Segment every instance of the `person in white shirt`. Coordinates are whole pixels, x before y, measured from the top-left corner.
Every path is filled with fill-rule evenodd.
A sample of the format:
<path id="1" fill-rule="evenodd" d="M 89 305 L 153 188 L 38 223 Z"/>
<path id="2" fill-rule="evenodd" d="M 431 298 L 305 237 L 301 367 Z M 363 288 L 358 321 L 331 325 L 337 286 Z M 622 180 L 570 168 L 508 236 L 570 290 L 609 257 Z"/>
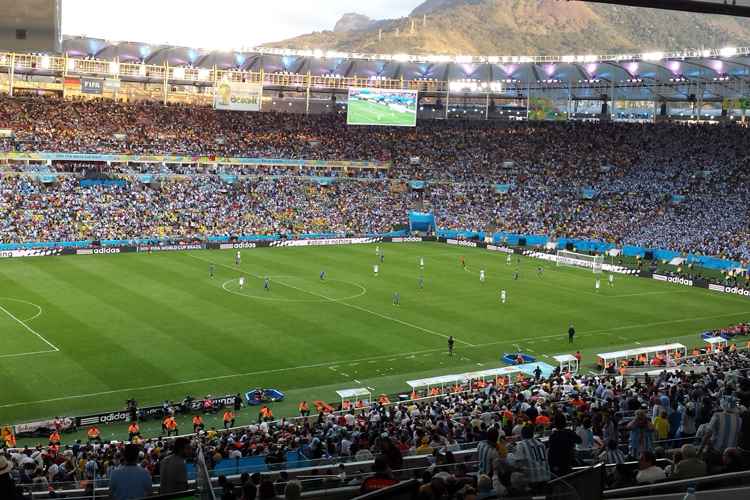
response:
<path id="1" fill-rule="evenodd" d="M 420 257 L 420 268 L 423 269 L 424 269 L 424 261 L 423 257 Z"/>
<path id="2" fill-rule="evenodd" d="M 376 263 L 373 267 L 373 272 L 375 276 L 378 276 L 379 267 Z"/>
<path id="3" fill-rule="evenodd" d="M 506 292 L 503 288 L 500 293 L 500 300 L 502 304 L 505 304 L 507 295 L 506 296 Z"/>
<path id="4" fill-rule="evenodd" d="M 244 277 L 240 277 L 239 280 L 239 285 L 240 289 L 244 289 L 245 282 L 245 278 Z"/>
<path id="5" fill-rule="evenodd" d="M 595 290 L 598 292 L 600 288 L 600 279 L 597 278 L 595 281 Z"/>
<path id="6" fill-rule="evenodd" d="M 506 265 L 511 265 L 512 263 L 512 258 L 511 254 L 507 254 L 506 259 Z"/>
<path id="7" fill-rule="evenodd" d="M 480 282 L 484 283 L 485 281 L 485 272 L 483 268 L 482 270 L 480 270 L 479 276 Z"/>
<path id="8" fill-rule="evenodd" d="M 613 279 L 614 281 L 614 276 L 611 272 L 608 276 L 608 282 L 610 287 L 612 287 L 614 286 Z"/>
<path id="9" fill-rule="evenodd" d="M 642 451 L 639 461 L 639 471 L 636 476 L 636 481 L 640 484 L 651 484 L 656 482 L 665 480 L 666 476 L 665 471 L 656 465 L 656 459 L 654 453 L 650 451 Z"/>
<path id="10" fill-rule="evenodd" d="M 236 253 L 235 259 L 235 263 L 238 267 L 240 265 L 241 261 L 241 254 L 239 250 Z"/>

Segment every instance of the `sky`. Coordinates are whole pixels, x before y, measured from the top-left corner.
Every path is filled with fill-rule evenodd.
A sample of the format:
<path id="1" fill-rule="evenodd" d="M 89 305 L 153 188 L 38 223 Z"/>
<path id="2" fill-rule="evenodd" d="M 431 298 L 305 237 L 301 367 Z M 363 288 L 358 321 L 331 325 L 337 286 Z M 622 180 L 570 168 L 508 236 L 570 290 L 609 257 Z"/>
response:
<path id="1" fill-rule="evenodd" d="M 377 19 L 403 17 L 424 0 L 371 0 L 355 2 L 347 0 L 91 0 L 62 0 L 62 32 L 66 35 L 81 35 L 117 41 L 129 41 L 190 46 L 199 48 L 234 49 L 254 47 L 314 31 L 330 30 L 344 13 L 355 12 Z"/>

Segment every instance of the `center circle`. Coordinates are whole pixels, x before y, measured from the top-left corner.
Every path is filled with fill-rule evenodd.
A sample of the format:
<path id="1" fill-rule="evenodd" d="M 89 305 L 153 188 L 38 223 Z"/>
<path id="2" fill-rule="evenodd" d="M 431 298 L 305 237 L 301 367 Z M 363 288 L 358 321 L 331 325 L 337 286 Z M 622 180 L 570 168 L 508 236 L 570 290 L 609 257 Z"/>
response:
<path id="1" fill-rule="evenodd" d="M 232 279 L 225 281 L 222 285 L 222 289 L 227 292 L 236 295 L 252 299 L 283 302 L 297 302 L 317 303 L 334 302 L 354 299 L 367 294 L 367 289 L 358 283 L 331 278 L 326 278 L 323 282 L 341 283 L 349 286 L 358 289 L 358 292 L 343 297 L 333 296 L 327 293 L 321 293 L 303 288 L 299 287 L 294 281 L 298 281 L 302 278 L 288 275 L 269 275 L 268 277 L 271 281 L 272 290 L 271 294 L 258 287 L 248 288 L 247 283 L 243 290 L 239 290 L 239 278 Z M 299 299 L 276 296 L 272 295 L 272 291 L 279 288 L 290 289 L 304 294 L 308 294 L 312 297 L 308 299 Z M 258 280 L 263 279 L 254 275 L 251 279 Z M 251 290 L 258 292 L 256 293 L 246 293 Z M 293 281 L 289 284 L 287 281 Z"/>
<path id="2" fill-rule="evenodd" d="M 18 318 L 21 322 L 25 323 L 33 320 L 41 316 L 43 311 L 41 306 L 32 302 L 21 299 L 10 297 L 0 297 L 0 304 L 1 306 L 3 301 L 11 301 L 17 303 L 26 304 L 35 308 L 37 312 L 31 316 L 23 318 Z"/>

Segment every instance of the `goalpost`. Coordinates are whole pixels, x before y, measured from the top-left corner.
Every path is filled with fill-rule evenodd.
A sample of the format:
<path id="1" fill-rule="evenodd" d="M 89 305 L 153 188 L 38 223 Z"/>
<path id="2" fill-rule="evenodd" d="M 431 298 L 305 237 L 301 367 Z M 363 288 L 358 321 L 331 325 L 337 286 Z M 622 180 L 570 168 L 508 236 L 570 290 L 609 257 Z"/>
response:
<path id="1" fill-rule="evenodd" d="M 584 254 L 563 250 L 558 250 L 556 256 L 557 267 L 577 267 L 591 269 L 594 273 L 598 274 L 602 272 L 603 261 L 604 257 L 601 255 L 592 255 Z"/>

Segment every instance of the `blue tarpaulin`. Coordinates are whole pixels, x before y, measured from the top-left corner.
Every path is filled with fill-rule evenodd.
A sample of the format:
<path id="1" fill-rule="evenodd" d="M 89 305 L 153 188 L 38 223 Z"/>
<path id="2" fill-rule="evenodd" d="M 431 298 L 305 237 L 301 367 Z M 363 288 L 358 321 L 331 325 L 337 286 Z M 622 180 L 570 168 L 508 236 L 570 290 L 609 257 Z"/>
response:
<path id="1" fill-rule="evenodd" d="M 125 187 L 128 183 L 124 180 L 120 179 L 81 179 L 79 183 L 80 187 L 104 186 L 121 187 Z"/>

